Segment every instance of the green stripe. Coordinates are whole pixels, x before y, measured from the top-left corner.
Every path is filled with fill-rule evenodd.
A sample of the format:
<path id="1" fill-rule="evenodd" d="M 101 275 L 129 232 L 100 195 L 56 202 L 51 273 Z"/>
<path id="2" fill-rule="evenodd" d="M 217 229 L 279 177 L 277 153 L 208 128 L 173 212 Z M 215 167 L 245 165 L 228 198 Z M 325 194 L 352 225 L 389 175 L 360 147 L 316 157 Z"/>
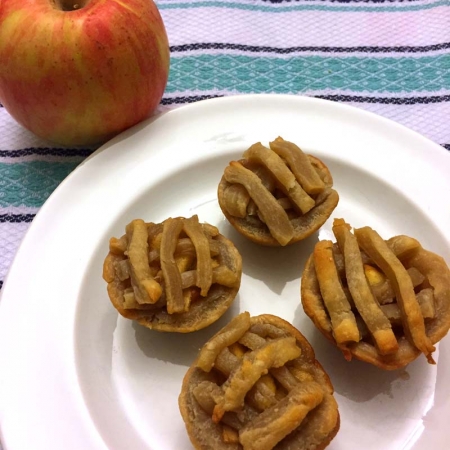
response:
<path id="1" fill-rule="evenodd" d="M 43 204 L 64 178 L 75 169 L 79 162 L 55 162 L 34 161 L 9 164 L 0 163 L 0 207 L 12 206 L 39 207 Z"/>
<path id="2" fill-rule="evenodd" d="M 378 6 L 356 6 L 334 5 L 312 4 L 292 4 L 288 6 L 272 6 L 216 1 L 204 1 L 192 3 L 164 3 L 158 2 L 158 7 L 160 10 L 181 9 L 189 9 L 210 7 L 253 11 L 257 11 L 275 13 L 279 13 L 295 11 L 321 11 L 344 12 L 402 12 L 426 10 L 442 6 L 446 6 L 450 5 L 450 0 L 441 0 L 433 3 L 405 5 L 401 3 L 396 5 Z"/>
<path id="3" fill-rule="evenodd" d="M 236 91 L 240 93 L 295 93 L 314 90 L 347 90 L 357 92 L 385 92 L 394 93 L 419 91 L 434 92 L 444 89 L 450 89 L 450 55 L 443 55 L 411 58 L 403 57 L 398 58 L 390 57 L 375 58 L 365 57 L 334 57 L 306 56 L 285 58 L 271 57 L 257 57 L 238 55 L 219 55 L 172 57 L 168 85 L 165 92 L 171 93 L 189 90 L 209 91 L 214 89 Z"/>

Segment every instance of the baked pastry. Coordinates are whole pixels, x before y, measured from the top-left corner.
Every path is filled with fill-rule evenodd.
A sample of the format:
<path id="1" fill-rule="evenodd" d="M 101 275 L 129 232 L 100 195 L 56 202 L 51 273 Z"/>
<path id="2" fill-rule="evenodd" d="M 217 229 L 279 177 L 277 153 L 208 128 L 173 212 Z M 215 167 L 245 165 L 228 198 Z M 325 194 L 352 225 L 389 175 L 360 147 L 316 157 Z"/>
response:
<path id="1" fill-rule="evenodd" d="M 351 234 L 351 227 L 342 219 L 335 219 L 333 229 L 337 244 L 325 240 L 317 243 L 313 253 L 307 261 L 301 280 L 301 300 L 305 312 L 324 335 L 341 349 L 346 359 L 356 358 L 388 370 L 404 367 L 423 353 L 429 362 L 434 363 L 432 354 L 435 349 L 434 345 L 446 335 L 450 327 L 450 271 L 443 258 L 423 248 L 416 239 L 402 235 L 384 241 L 377 232 L 368 227 L 356 229 Z"/>
<path id="2" fill-rule="evenodd" d="M 231 305 L 239 289 L 242 271 L 242 258 L 233 243 L 220 234 L 217 228 L 208 224 L 200 224 L 196 215 L 189 218 L 170 218 L 159 224 L 147 223 L 140 219 L 134 220 L 126 226 L 126 234 L 119 239 L 111 238 L 109 245 L 109 252 L 104 262 L 103 277 L 108 284 L 107 289 L 111 302 L 122 316 L 135 320 L 146 327 L 162 331 L 186 333 L 201 329 L 216 321 Z"/>
<path id="3" fill-rule="evenodd" d="M 339 197 L 336 191 L 332 189 L 333 179 L 326 165 L 316 157 L 306 154 L 296 145 L 279 137 L 270 143 L 270 148 L 266 148 L 260 143 L 255 144 L 245 151 L 240 161 L 233 161 L 226 167 L 218 188 L 218 199 L 220 207 L 228 220 L 241 234 L 256 243 L 268 246 L 284 246 L 306 238 L 323 225 L 337 205 Z"/>
<path id="4" fill-rule="evenodd" d="M 314 351 L 303 335 L 286 321 L 271 315 L 252 317 L 246 312 L 237 316 L 202 347 L 198 357 L 185 375 L 179 400 L 180 411 L 193 446 L 199 450 L 315 450 L 324 449 L 338 432 L 340 423 L 338 408 L 334 398 L 332 384 L 320 364 L 316 361 Z"/>

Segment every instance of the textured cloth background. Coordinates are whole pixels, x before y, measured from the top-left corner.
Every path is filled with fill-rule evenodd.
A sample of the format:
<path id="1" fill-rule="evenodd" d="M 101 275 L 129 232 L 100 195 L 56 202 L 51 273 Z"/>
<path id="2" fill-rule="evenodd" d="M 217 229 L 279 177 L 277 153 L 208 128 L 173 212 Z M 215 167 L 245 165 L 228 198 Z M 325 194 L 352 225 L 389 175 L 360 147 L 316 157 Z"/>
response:
<path id="1" fill-rule="evenodd" d="M 171 47 L 171 68 L 168 85 L 160 109 L 167 109 L 206 98 L 244 93 L 285 93 L 318 97 L 346 103 L 377 113 L 408 126 L 450 150 L 450 0 L 191 0 L 158 0 L 158 4 L 166 26 Z M 20 241 L 38 210 L 58 185 L 93 149 L 61 149 L 41 140 L 25 130 L 12 119 L 4 108 L 0 107 L 0 288 Z"/>

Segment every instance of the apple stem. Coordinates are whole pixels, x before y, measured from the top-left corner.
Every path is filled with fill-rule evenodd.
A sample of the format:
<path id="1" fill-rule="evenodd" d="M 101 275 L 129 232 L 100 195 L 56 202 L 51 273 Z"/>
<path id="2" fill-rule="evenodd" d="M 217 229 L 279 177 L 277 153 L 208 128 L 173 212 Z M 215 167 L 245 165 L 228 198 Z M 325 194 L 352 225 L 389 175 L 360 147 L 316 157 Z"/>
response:
<path id="1" fill-rule="evenodd" d="M 53 0 L 54 6 L 58 9 L 64 11 L 73 11 L 82 8 L 84 5 L 84 0 Z"/>

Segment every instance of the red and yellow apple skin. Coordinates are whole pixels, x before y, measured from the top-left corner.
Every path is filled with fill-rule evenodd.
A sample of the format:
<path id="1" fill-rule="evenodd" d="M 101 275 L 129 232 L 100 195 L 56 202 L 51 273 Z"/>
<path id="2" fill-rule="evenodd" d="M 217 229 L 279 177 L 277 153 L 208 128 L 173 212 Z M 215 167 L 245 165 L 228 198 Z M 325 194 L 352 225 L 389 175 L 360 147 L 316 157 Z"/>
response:
<path id="1" fill-rule="evenodd" d="M 67 8 L 73 5 L 77 0 L 0 0 L 0 101 L 6 109 L 20 124 L 42 138 L 64 145 L 86 145 L 102 143 L 113 136 L 148 117 L 158 107 L 168 79 L 170 54 L 166 31 L 160 14 L 152 0 L 78 0 L 78 9 L 68 11 L 63 9 L 62 3 Z"/>

